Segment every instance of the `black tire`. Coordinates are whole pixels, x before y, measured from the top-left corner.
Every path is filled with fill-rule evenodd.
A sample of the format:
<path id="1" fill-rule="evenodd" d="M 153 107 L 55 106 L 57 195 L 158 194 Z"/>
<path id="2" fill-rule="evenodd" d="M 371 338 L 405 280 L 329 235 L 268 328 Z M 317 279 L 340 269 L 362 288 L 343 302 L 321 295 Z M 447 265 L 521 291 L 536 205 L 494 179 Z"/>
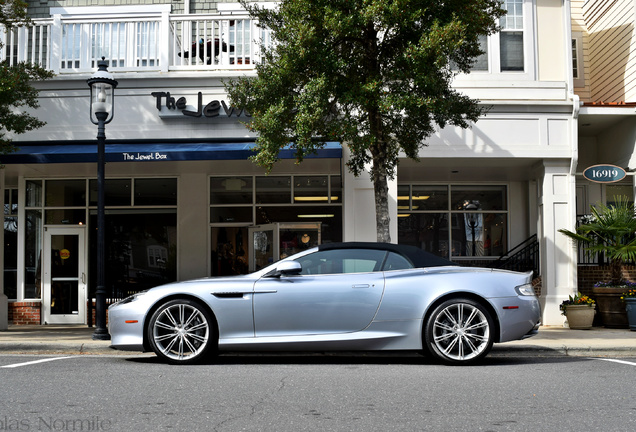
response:
<path id="1" fill-rule="evenodd" d="M 463 298 L 456 298 L 445 301 L 435 308 L 426 321 L 424 335 L 424 344 L 429 353 L 445 363 L 458 365 L 475 363 L 487 355 L 492 347 L 494 339 L 494 323 L 490 313 L 482 304 L 471 299 Z"/>
<path id="2" fill-rule="evenodd" d="M 214 320 L 208 310 L 195 301 L 188 299 L 176 299 L 167 302 L 159 307 L 151 316 L 147 330 L 147 336 L 151 347 L 158 357 L 172 364 L 190 364 L 198 362 L 205 358 L 215 349 L 218 342 Z"/>

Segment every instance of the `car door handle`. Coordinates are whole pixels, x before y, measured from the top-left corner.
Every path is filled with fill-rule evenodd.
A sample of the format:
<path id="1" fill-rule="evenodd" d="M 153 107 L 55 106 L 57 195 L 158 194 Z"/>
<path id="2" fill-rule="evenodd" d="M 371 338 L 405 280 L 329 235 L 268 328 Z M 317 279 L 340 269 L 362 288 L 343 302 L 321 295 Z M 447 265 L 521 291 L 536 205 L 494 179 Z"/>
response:
<path id="1" fill-rule="evenodd" d="M 353 287 L 351 288 L 368 288 L 371 286 L 368 284 L 356 284 L 351 286 Z"/>

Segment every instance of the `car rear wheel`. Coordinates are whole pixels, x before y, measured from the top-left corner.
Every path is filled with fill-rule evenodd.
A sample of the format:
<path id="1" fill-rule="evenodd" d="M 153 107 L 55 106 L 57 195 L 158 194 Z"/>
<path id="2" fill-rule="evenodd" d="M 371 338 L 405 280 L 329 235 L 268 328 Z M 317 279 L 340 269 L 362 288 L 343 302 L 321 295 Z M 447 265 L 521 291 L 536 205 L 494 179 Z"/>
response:
<path id="1" fill-rule="evenodd" d="M 492 317 L 486 308 L 474 300 L 463 298 L 457 298 L 448 300 L 439 305 L 428 318 L 425 329 L 424 340 L 426 347 L 431 354 L 448 364 L 467 364 L 475 362 L 487 355 L 493 345 L 493 331 L 494 327 Z"/>
<path id="2" fill-rule="evenodd" d="M 215 329 L 211 315 L 207 310 L 195 301 L 187 299 L 176 299 L 162 305 L 152 314 L 148 328 L 148 337 L 152 350 L 161 358 L 173 364 L 188 364 L 196 362 L 202 359 L 211 352 L 216 342 Z"/>

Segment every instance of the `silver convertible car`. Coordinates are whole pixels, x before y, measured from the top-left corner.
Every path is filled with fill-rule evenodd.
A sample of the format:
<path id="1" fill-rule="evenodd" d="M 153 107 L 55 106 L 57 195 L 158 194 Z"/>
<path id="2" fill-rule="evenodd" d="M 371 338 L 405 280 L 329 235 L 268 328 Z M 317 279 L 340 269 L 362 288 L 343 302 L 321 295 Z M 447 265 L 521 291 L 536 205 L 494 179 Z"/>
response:
<path id="1" fill-rule="evenodd" d="M 253 273 L 240 276 L 210 278 L 169 284 L 136 294 L 109 306 L 109 328 L 113 349 L 154 352 L 162 359 L 173 364 L 190 364 L 220 351 L 329 351 L 422 350 L 448 364 L 469 364 L 486 356 L 494 343 L 522 339 L 536 334 L 540 317 L 540 306 L 531 285 L 531 274 L 489 269 L 459 267 L 448 261 L 411 246 L 375 243 L 340 243 L 322 245 L 291 256 Z"/>

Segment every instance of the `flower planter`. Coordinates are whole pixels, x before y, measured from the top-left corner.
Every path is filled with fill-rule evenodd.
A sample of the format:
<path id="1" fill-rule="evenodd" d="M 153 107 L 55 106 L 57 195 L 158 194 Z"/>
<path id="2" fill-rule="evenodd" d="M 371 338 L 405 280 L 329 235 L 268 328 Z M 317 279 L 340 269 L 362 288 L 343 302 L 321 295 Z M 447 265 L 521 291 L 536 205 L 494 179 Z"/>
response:
<path id="1" fill-rule="evenodd" d="M 593 287 L 593 293 L 598 305 L 598 310 L 603 326 L 610 328 L 628 328 L 627 315 L 625 305 L 621 298 L 626 289 L 623 285 L 623 287 Z"/>
<path id="2" fill-rule="evenodd" d="M 570 329 L 588 329 L 592 328 L 595 313 L 596 313 L 594 306 L 586 305 L 568 305 L 565 312 L 565 315 L 567 318 Z"/>
<path id="3" fill-rule="evenodd" d="M 631 331 L 636 331 L 636 298 L 624 298 L 626 313 L 629 327 Z"/>

